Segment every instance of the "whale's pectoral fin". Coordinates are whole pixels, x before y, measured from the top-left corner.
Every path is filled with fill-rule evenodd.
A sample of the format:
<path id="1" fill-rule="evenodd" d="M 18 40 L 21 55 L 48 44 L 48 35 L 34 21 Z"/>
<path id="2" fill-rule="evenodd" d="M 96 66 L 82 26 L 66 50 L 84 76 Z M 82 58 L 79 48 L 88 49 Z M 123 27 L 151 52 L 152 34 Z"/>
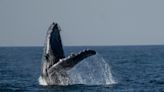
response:
<path id="1" fill-rule="evenodd" d="M 70 69 L 76 65 L 78 63 L 84 59 L 88 57 L 96 54 L 96 51 L 92 50 L 86 50 L 82 51 L 76 54 L 72 54 L 69 56 L 63 59 L 62 60 L 59 64 L 61 66 L 65 69 Z"/>

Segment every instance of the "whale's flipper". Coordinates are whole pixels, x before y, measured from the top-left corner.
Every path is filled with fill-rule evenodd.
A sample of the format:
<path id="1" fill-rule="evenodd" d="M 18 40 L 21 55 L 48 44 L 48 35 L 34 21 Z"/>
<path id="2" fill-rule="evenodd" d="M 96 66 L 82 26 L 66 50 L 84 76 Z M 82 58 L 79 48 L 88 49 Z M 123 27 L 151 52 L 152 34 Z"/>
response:
<path id="1" fill-rule="evenodd" d="M 57 63 L 53 66 L 52 66 L 50 70 L 57 67 L 57 66 L 61 66 L 59 67 L 65 70 L 68 70 L 75 66 L 77 64 L 84 59 L 88 57 L 96 54 L 97 53 L 93 50 L 89 50 L 87 49 L 85 50 L 84 50 L 76 54 L 72 54 L 69 56 L 63 59 L 62 59 Z"/>
<path id="2" fill-rule="evenodd" d="M 93 50 L 86 50 L 88 49 L 85 50 L 80 52 L 76 54 L 73 54 L 65 58 L 64 58 L 60 64 L 61 66 L 67 69 L 70 69 L 78 63 L 84 59 L 88 57 L 96 54 L 97 53 Z"/>
<path id="3" fill-rule="evenodd" d="M 73 54 L 65 58 L 60 34 L 61 29 L 59 27 L 57 23 L 52 23 L 52 24 L 49 28 L 47 33 L 46 40 L 44 46 L 44 50 L 42 58 L 42 67 L 40 79 L 44 81 L 46 85 L 56 85 L 64 82 L 63 81 L 63 80 L 67 80 L 68 81 L 67 73 L 66 72 L 67 70 L 72 68 L 73 67 L 82 60 L 88 57 L 96 54 L 97 53 L 93 50 L 85 50 L 80 52 L 76 54 Z M 61 79 L 62 77 L 62 81 Z"/>

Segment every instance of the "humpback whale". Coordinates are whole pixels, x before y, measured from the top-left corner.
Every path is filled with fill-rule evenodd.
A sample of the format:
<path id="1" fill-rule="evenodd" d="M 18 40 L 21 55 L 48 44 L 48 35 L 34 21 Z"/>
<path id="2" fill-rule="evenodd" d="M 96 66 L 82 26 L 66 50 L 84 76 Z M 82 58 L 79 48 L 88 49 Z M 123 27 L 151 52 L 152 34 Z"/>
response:
<path id="1" fill-rule="evenodd" d="M 41 73 L 39 79 L 40 84 L 43 85 L 67 85 L 71 84 L 71 81 L 67 73 L 67 71 L 74 67 L 77 64 L 84 59 L 88 57 L 96 54 L 96 51 L 94 50 L 86 49 L 78 53 L 69 55 L 70 56 L 65 57 L 60 34 L 61 29 L 57 23 L 52 23 L 48 29 L 44 45 L 43 53 L 42 58 L 42 62 Z"/>

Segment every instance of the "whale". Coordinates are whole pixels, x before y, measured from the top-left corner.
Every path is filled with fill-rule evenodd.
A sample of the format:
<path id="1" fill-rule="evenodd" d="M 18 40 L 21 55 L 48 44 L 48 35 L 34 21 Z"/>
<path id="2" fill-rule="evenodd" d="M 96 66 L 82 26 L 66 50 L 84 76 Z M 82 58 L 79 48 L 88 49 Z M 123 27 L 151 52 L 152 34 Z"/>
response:
<path id="1" fill-rule="evenodd" d="M 40 85 L 68 85 L 72 83 L 71 79 L 68 74 L 67 71 L 69 71 L 71 69 L 84 59 L 91 56 L 96 54 L 96 51 L 94 50 L 89 49 L 85 49 L 77 53 L 73 53 L 66 57 L 64 53 L 64 51 L 63 47 L 60 33 L 61 29 L 59 25 L 58 24 L 53 22 L 48 29 L 46 36 L 45 42 L 44 43 L 44 47 L 42 57 L 41 71 L 40 75 L 39 80 Z"/>

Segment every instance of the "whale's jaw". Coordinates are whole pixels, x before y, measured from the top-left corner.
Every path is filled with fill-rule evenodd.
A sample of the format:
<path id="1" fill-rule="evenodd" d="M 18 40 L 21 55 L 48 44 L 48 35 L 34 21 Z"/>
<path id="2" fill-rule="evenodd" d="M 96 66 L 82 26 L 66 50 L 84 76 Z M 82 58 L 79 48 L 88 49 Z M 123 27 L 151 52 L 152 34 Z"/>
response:
<path id="1" fill-rule="evenodd" d="M 48 30 L 45 43 L 44 45 L 44 49 L 42 57 L 42 61 L 41 76 L 39 77 L 39 81 L 41 85 L 66 85 L 71 84 L 71 79 L 70 81 L 69 77 L 66 72 L 68 70 L 75 66 L 77 64 L 84 59 L 88 57 L 96 54 L 97 53 L 93 50 L 89 50 L 87 49 L 80 52 L 76 54 L 71 54 L 70 56 L 66 57 L 64 56 L 64 52 L 61 39 L 60 32 L 61 31 L 60 28 L 57 23 L 52 23 Z"/>

